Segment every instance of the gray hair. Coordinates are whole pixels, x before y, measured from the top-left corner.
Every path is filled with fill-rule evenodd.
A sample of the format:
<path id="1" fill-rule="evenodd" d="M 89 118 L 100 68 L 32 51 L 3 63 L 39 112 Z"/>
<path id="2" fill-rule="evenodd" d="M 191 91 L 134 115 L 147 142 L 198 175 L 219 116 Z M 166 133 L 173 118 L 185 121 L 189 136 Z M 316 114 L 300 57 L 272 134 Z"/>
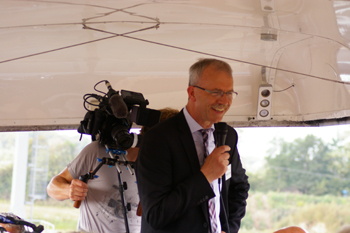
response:
<path id="1" fill-rule="evenodd" d="M 209 66 L 213 66 L 218 70 L 223 71 L 229 74 L 230 75 L 232 75 L 232 69 L 229 64 L 223 61 L 215 59 L 209 58 L 202 58 L 200 59 L 190 67 L 189 72 L 189 86 L 193 85 L 197 85 L 200 77 L 202 74 L 203 70 Z"/>

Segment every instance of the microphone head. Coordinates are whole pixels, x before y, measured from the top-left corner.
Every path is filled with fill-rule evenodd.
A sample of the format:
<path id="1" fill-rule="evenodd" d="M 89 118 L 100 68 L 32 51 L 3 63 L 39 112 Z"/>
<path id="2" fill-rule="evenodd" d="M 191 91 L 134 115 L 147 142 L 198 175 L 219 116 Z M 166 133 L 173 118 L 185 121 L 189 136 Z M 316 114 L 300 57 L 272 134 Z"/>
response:
<path id="1" fill-rule="evenodd" d="M 219 131 L 222 132 L 222 131 L 227 133 L 228 129 L 227 128 L 227 123 L 225 122 L 219 122 L 215 124 L 215 131 Z"/>
<path id="2" fill-rule="evenodd" d="M 119 94 L 115 94 L 111 96 L 109 100 L 109 103 L 111 107 L 113 114 L 116 118 L 126 118 L 128 114 L 128 108 L 123 99 Z"/>
<path id="3" fill-rule="evenodd" d="M 217 147 L 224 145 L 226 140 L 227 132 L 228 132 L 227 123 L 223 122 L 220 122 L 215 124 L 215 129 L 214 133 L 216 140 Z"/>

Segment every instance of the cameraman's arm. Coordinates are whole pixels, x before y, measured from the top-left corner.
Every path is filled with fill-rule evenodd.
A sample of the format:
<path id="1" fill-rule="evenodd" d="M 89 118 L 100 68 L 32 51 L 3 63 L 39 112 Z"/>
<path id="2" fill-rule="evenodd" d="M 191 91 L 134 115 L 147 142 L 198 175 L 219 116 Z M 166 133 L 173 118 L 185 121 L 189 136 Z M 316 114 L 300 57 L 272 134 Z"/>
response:
<path id="1" fill-rule="evenodd" d="M 79 200 L 84 200 L 87 194 L 88 189 L 88 185 L 82 181 L 78 179 L 73 179 L 73 178 L 66 167 L 61 173 L 52 178 L 50 182 L 47 187 L 47 192 L 49 196 L 57 200 L 63 201 L 62 200 L 70 199 L 74 201 Z"/>
<path id="2" fill-rule="evenodd" d="M 139 148 L 137 147 L 133 148 L 131 148 L 127 149 L 126 159 L 129 161 L 134 162 L 136 161 L 138 154 Z"/>

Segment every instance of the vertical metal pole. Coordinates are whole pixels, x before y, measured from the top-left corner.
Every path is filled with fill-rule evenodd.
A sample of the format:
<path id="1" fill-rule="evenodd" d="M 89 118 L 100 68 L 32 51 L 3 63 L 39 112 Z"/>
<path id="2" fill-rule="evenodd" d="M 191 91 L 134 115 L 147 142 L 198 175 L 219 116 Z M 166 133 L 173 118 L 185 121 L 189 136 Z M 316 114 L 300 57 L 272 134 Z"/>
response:
<path id="1" fill-rule="evenodd" d="M 16 136 L 16 141 L 14 157 L 13 171 L 12 184 L 11 192 L 10 211 L 16 215 L 20 216 L 22 218 L 26 218 L 25 205 L 24 207 L 25 201 L 25 192 L 26 186 L 27 166 L 28 155 L 29 137 L 29 132 L 18 132 Z"/>

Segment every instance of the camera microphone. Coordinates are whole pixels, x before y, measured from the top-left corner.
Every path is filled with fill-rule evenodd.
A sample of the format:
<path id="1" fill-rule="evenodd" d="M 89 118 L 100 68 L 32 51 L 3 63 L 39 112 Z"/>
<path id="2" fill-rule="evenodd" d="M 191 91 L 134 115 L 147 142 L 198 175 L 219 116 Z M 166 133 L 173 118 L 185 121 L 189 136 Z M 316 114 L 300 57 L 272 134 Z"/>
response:
<path id="1" fill-rule="evenodd" d="M 118 94 L 114 94 L 115 95 L 111 95 L 113 96 L 109 98 L 109 103 L 110 105 L 114 116 L 118 118 L 126 118 L 128 114 L 128 109 L 122 97 Z"/>
<path id="2" fill-rule="evenodd" d="M 112 110 L 113 114 L 116 118 L 126 118 L 128 114 L 128 108 L 122 97 L 123 96 L 120 96 L 118 92 L 113 89 L 108 81 L 105 81 L 105 83 L 108 89 L 109 90 L 107 94 L 109 99 L 109 103 Z"/>
<path id="3" fill-rule="evenodd" d="M 220 122 L 215 124 L 215 129 L 214 133 L 216 137 L 216 141 L 217 147 L 219 147 L 223 145 L 225 145 L 226 138 L 228 130 L 227 127 L 227 123 L 223 122 Z"/>

